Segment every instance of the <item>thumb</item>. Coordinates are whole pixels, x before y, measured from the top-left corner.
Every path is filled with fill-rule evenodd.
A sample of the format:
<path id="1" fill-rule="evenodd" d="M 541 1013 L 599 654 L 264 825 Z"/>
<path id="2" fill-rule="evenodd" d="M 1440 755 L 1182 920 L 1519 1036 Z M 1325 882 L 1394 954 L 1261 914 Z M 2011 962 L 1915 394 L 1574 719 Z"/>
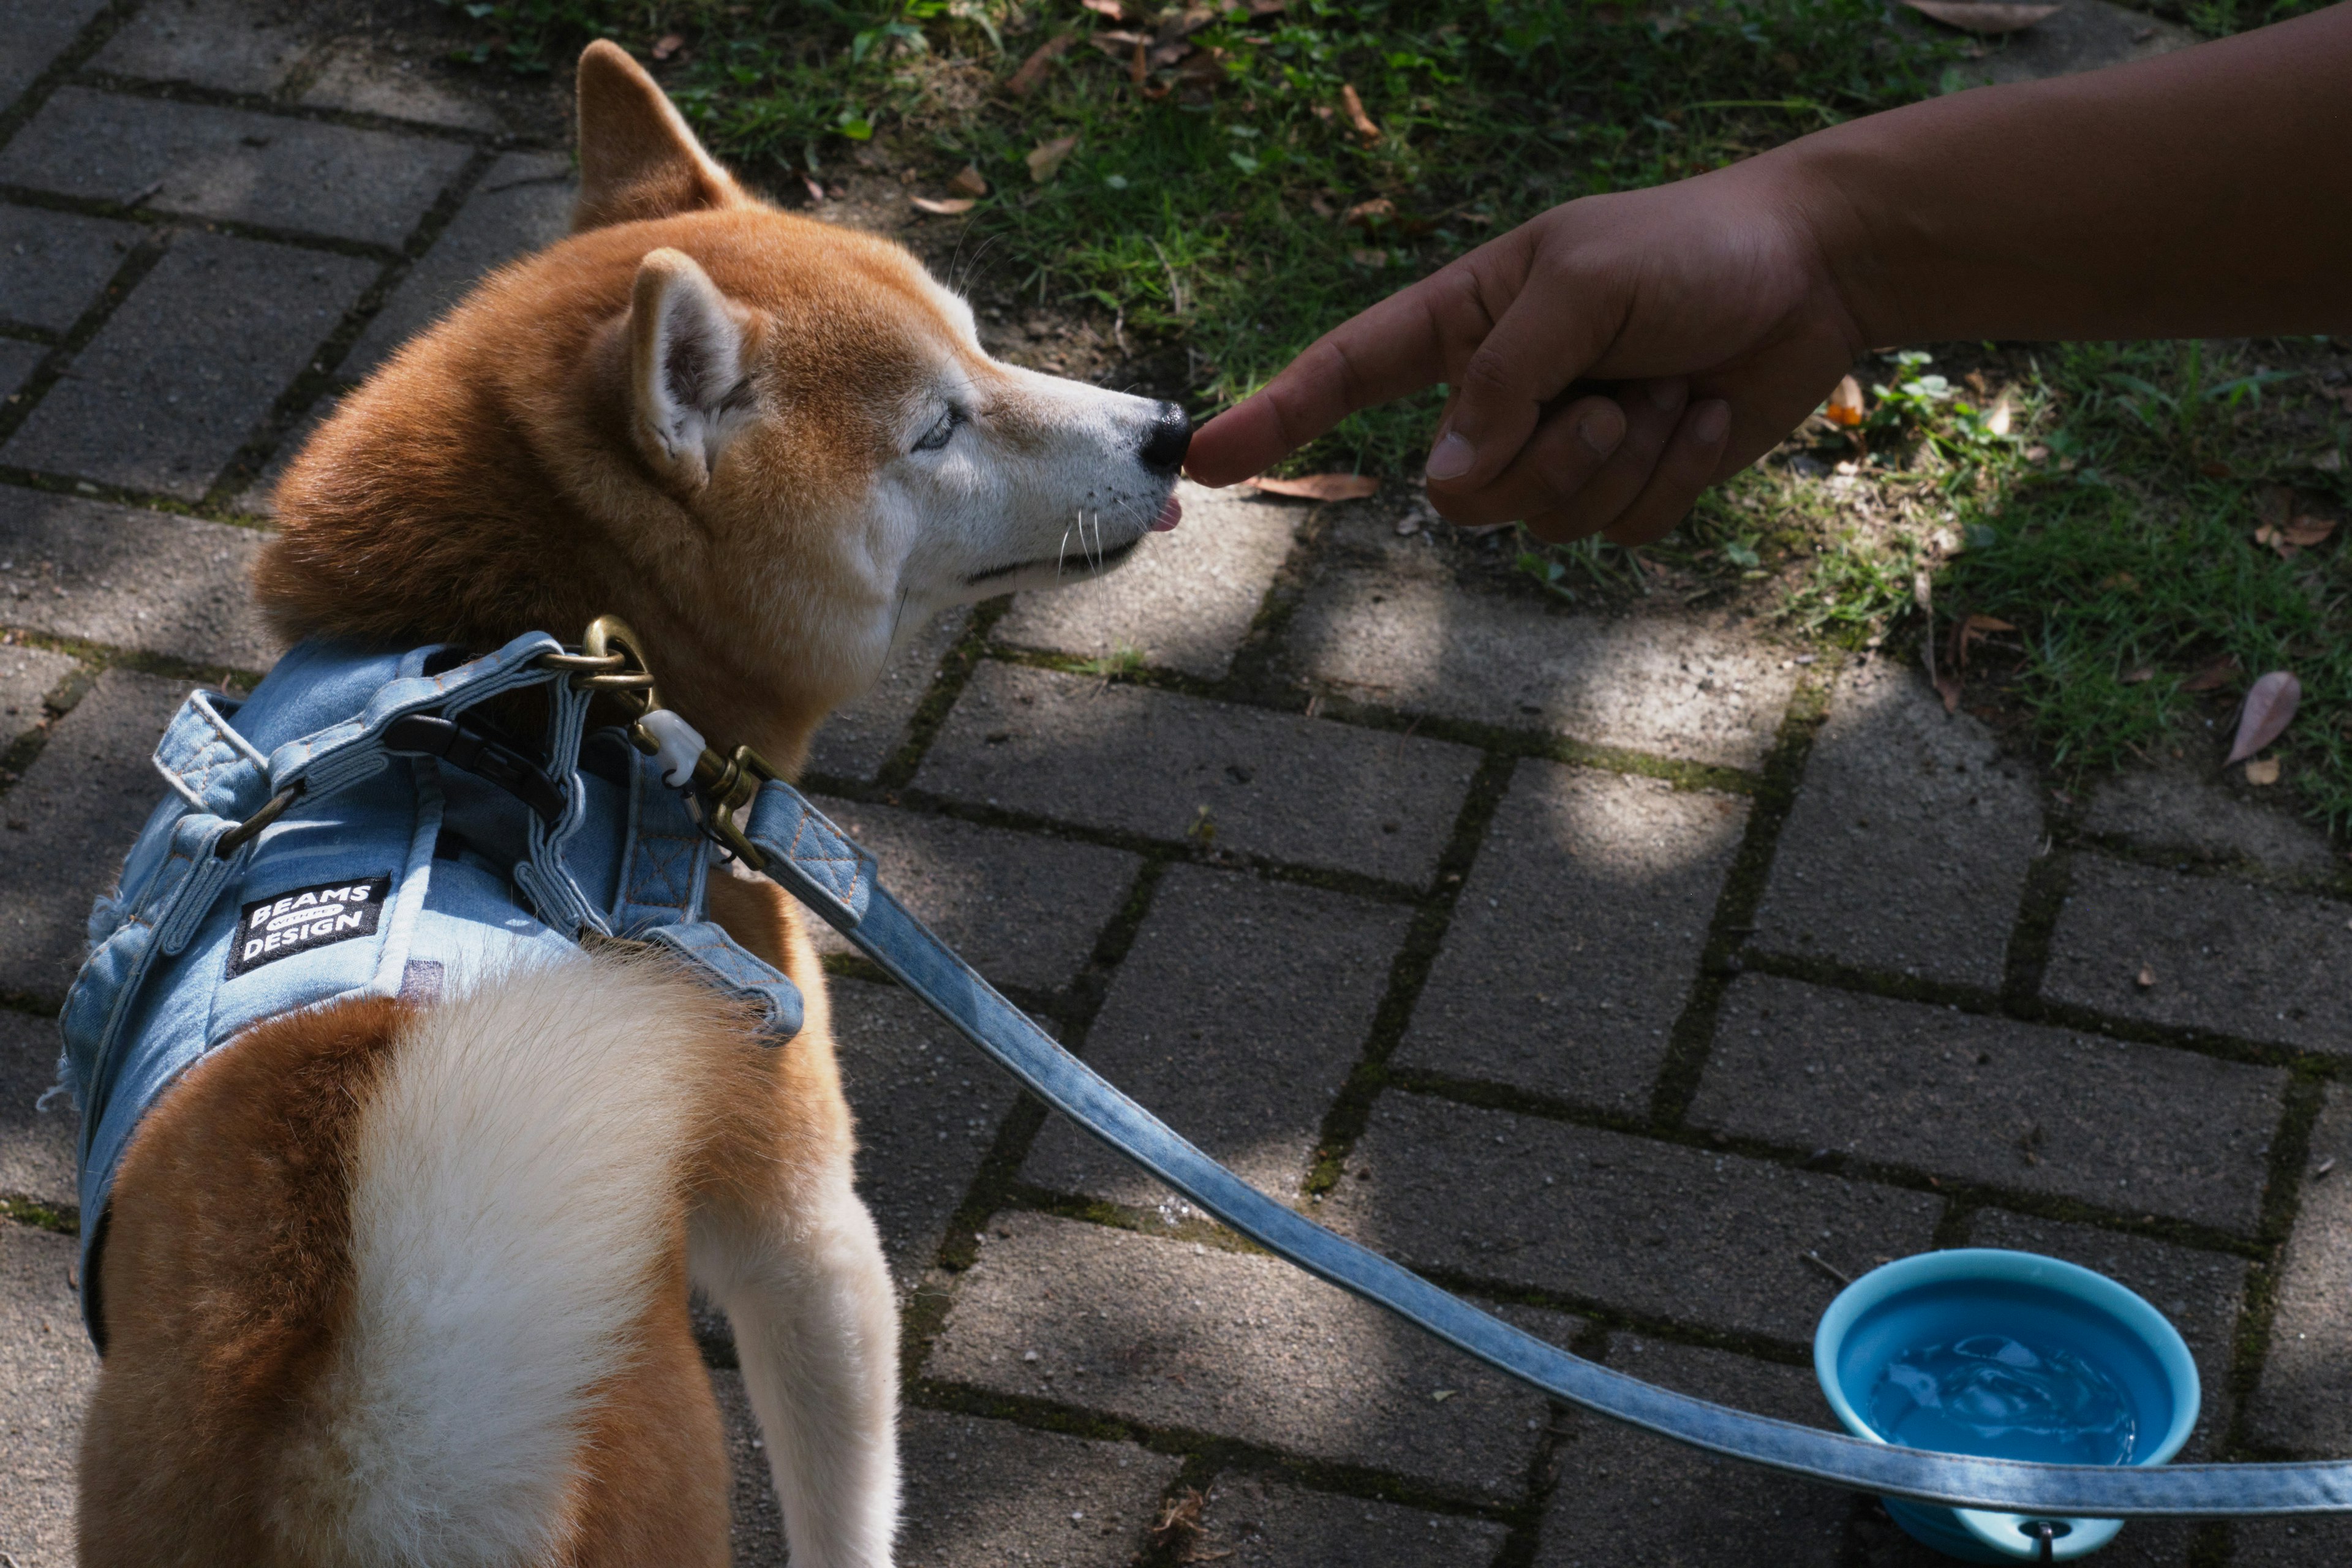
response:
<path id="1" fill-rule="evenodd" d="M 1531 276 L 1465 364 L 1457 381 L 1450 412 L 1443 421 L 1426 466 L 1426 478 L 1453 489 L 1475 489 L 1493 480 L 1507 467 L 1537 428 L 1545 406 L 1567 389 L 1599 356 L 1610 334 L 1596 323 L 1599 313 L 1573 303 L 1566 281 L 1538 272 Z"/>

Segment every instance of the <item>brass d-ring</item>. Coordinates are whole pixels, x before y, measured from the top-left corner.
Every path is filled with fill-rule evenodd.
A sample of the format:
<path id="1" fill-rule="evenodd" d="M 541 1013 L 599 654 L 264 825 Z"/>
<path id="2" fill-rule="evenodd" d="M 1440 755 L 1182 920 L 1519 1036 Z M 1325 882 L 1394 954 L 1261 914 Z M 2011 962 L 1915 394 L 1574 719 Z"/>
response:
<path id="1" fill-rule="evenodd" d="M 601 661 L 617 655 L 625 661 L 614 674 L 578 674 L 572 678 L 576 688 L 610 691 L 638 717 L 662 706 L 641 640 L 622 618 L 609 614 L 597 616 L 588 626 L 582 643 L 583 656 Z"/>

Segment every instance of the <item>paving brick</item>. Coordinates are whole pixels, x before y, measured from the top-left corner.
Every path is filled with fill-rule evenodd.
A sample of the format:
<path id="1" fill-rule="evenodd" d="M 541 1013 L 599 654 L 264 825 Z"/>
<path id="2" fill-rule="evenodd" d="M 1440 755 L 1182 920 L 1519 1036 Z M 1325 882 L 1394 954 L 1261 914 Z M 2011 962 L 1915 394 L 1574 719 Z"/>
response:
<path id="1" fill-rule="evenodd" d="M 0 205 L 0 317 L 60 332 L 73 326 L 143 234 L 135 225 L 34 208 Z"/>
<path id="2" fill-rule="evenodd" d="M 1583 741 L 1738 767 L 1755 767 L 1770 749 L 1795 677 L 1780 657 L 1735 631 L 1701 620 L 1656 616 L 1614 620 L 1556 613 L 1517 599 L 1472 594 L 1456 586 L 1429 545 L 1397 538 L 1386 522 L 1360 509 L 1338 525 L 1326 561 L 1288 627 L 1286 661 L 1299 674 L 1369 701 L 1515 728 L 1556 731 Z"/>
<path id="3" fill-rule="evenodd" d="M 0 395 L 15 401 L 13 395 L 28 381 L 35 370 L 50 351 L 47 345 L 17 340 L 0 339 Z"/>
<path id="4" fill-rule="evenodd" d="M 2213 1436 L 2229 1426 L 2234 1341 L 2247 1279 L 2245 1260 L 2094 1227 L 1986 1209 L 1970 1218 L 1969 1245 L 2035 1252 L 2092 1268 L 2137 1292 L 2167 1317 L 2187 1342 L 2199 1369 L 2202 1398 L 2199 1424 L 2181 1457 L 2184 1461 L 2210 1456 Z"/>
<path id="5" fill-rule="evenodd" d="M 2272 1139 L 2289 1079 L 2285 1071 L 1908 1002 L 1865 996 L 1773 978 L 1743 975 L 1729 990 L 1690 1120 L 1694 1124 L 1803 1148 L 1824 1148 L 1990 1186 L 2075 1198 L 2115 1211 L 2154 1213 L 2248 1232 L 2258 1219 Z"/>
<path id="6" fill-rule="evenodd" d="M 1181 1459 L 1129 1443 L 1089 1440 L 950 1412 L 908 1408 L 902 1412 L 899 1447 L 905 1493 L 895 1560 L 903 1568 L 998 1568 L 1014 1563 L 1035 1568 L 1126 1568 L 1144 1543 L 1162 1495 L 1181 1467 Z M 781 1516 L 740 1373 L 720 1371 L 712 1379 L 727 1425 L 735 1481 L 734 1563 L 737 1568 L 785 1568 Z"/>
<path id="7" fill-rule="evenodd" d="M 1297 1197 L 1324 1116 L 1359 1057 L 1411 917 L 1409 910 L 1233 873 L 1178 865 L 1166 872 L 1140 931 L 1087 1036 L 1088 1063 L 1261 1190 L 1286 1202 Z M 1167 1198 L 1166 1189 L 1058 1117 L 1044 1129 L 1024 1174 L 1034 1184 L 1141 1206 Z"/>
<path id="8" fill-rule="evenodd" d="M 543 247 L 564 237 L 575 191 L 569 157 L 547 153 L 507 153 L 492 164 L 434 245 L 402 280 L 338 369 L 339 376 L 355 381 L 370 372 L 404 342 L 434 322 L 490 271 L 520 255 Z"/>
<path id="9" fill-rule="evenodd" d="M 947 1222 L 962 1201 L 1019 1092 L 1012 1080 L 908 992 L 888 986 L 834 977 L 828 984 L 845 1088 L 857 1120 L 859 1191 L 872 1213 L 900 1287 L 908 1289 L 937 1256 Z"/>
<path id="10" fill-rule="evenodd" d="M 805 768 L 810 774 L 869 782 L 906 742 L 909 725 L 931 686 L 940 662 L 969 625 L 970 609 L 959 606 L 935 617 L 899 650 L 869 692 L 833 712 L 813 738 Z"/>
<path id="11" fill-rule="evenodd" d="M 110 95 L 79 88 L 61 88 L 0 154 L 0 180 L 73 195 L 206 217 L 238 221 L 397 247 L 472 154 L 461 144 L 198 104 Z"/>
<path id="12" fill-rule="evenodd" d="M 2122 773 L 2100 785 L 2082 823 L 2085 833 L 2115 838 L 2134 847 L 2223 866 L 2242 866 L 2291 876 L 2332 878 L 2340 863 L 2325 832 L 2294 814 L 2284 801 L 2268 805 L 2248 799 L 2214 780 L 2208 772 L 2182 763 Z"/>
<path id="13" fill-rule="evenodd" d="M 1304 509 L 1254 498 L 1244 490 L 1212 491 L 1186 482 L 1179 489 L 1186 518 L 1176 531 L 1148 539 L 1129 563 L 1103 578 L 1064 588 L 1024 594 L 993 632 L 999 642 L 1092 658 L 1136 648 L 1151 666 L 1214 679 L 1223 676 L 1292 545 Z"/>
<path id="14" fill-rule="evenodd" d="M 307 409 L 302 412 L 290 429 L 279 440 L 261 471 L 230 502 L 241 513 L 263 519 L 274 518 L 274 490 L 297 456 L 320 426 L 332 416 L 340 401 L 333 395 L 322 395 Z"/>
<path id="15" fill-rule="evenodd" d="M 69 1209 L 77 1205 L 76 1143 L 79 1118 L 65 1096 L 57 1097 L 47 1110 L 37 1110 L 37 1103 L 56 1081 L 60 1042 L 54 1020 L 0 1011 L 0 1193 L 26 1196 Z"/>
<path id="16" fill-rule="evenodd" d="M 78 668 L 76 661 L 63 655 L 15 644 L 0 644 L 0 753 L 4 753 L 20 735 L 46 721 L 45 698 Z M 0 619 L 9 619 L 7 601 L 0 598 Z M 0 773 L 0 788 L 13 781 L 13 775 Z"/>
<path id="17" fill-rule="evenodd" d="M 99 1368 L 66 1279 L 77 1249 L 74 1238 L 0 1220 L 0 1450 L 8 1456 L 0 1468 L 0 1546 L 23 1568 L 68 1568 L 76 1561 L 73 1515 L 76 1464 L 82 1412 Z"/>
<path id="18" fill-rule="evenodd" d="M 1231 1437 L 1311 1459 L 1376 1468 L 1473 1497 L 1497 1500 L 1518 1495 L 1547 1411 L 1546 1402 L 1390 1316 L 1275 1260 L 1032 1214 L 1007 1214 L 993 1223 L 978 1262 L 963 1275 L 955 1304 L 924 1368 L 927 1376 L 1018 1398 L 1053 1401 L 1154 1427 Z M 1562 1343 L 1576 1331 L 1576 1321 L 1552 1314 L 1515 1312 L 1522 1326 Z"/>
<path id="19" fill-rule="evenodd" d="M 2352 905 L 2212 878 L 2187 876 L 2084 853 L 2073 861 L 2069 893 L 2056 924 L 2042 993 L 2052 999 L 2136 1019 L 2337 1053 L 2352 1050 L 2341 1026 L 2352 1005 Z M 2143 970 L 2154 984 L 2138 984 Z"/>
<path id="20" fill-rule="evenodd" d="M 372 262 L 210 234 L 182 237 L 77 357 L 2 452 L 9 462 L 199 500 L 378 271 Z"/>
<path id="21" fill-rule="evenodd" d="M 2294 1226 L 2285 1250 L 2263 1370 L 2250 1408 L 2250 1425 L 2258 1439 L 2300 1454 L 2352 1457 L 2352 1295 L 2344 1286 L 2352 1274 L 2352 1090 L 2335 1084 L 2312 1135 Z M 2334 1160 L 2332 1175 L 2318 1179 L 2308 1173 Z"/>
<path id="22" fill-rule="evenodd" d="M 1552 1461 L 1559 1479 L 1544 1518 L 1535 1561 L 1538 1568 L 1617 1568 L 1623 1564 L 1674 1564 L 1677 1568 L 1743 1568 L 1767 1562 L 1778 1568 L 1832 1568 L 1840 1562 L 1852 1500 L 1848 1493 L 1715 1457 L 1601 1418 L 1579 1415 Z M 1801 1425 L 1836 1429 L 1811 1370 L 1618 1333 L 1611 1337 L 1609 1362 L 1613 1368 L 1667 1387 Z"/>
<path id="23" fill-rule="evenodd" d="M 278 641 L 260 623 L 247 585 L 247 574 L 264 537 L 252 530 L 45 492 L 10 488 L 0 491 L 0 620 L 56 635 L 258 671 L 267 669 L 279 652 Z"/>
<path id="24" fill-rule="evenodd" d="M 991 661 L 978 669 L 934 743 L 916 782 L 923 789 L 1037 815 L 1172 840 L 1198 832 L 1205 810 L 1216 847 L 1417 884 L 1433 874 L 1478 756 L 1465 747 Z"/>
<path id="25" fill-rule="evenodd" d="M 1526 760 L 1517 766 L 1508 793 L 1496 812 L 1395 1061 L 1400 1067 L 1488 1080 L 1616 1109 L 1645 1109 L 1675 1022 L 1685 1002 L 1711 916 L 1747 819 L 1746 802 L 1719 795 L 1677 792 L 1664 783 Z"/>
<path id="26" fill-rule="evenodd" d="M 186 83 L 227 91 L 260 95 L 274 93 L 299 63 L 311 44 L 301 29 L 299 7 L 272 0 L 150 0 L 116 32 L 90 62 L 91 68 L 118 76 Z"/>
<path id="27" fill-rule="evenodd" d="M 1942 1203 L 1925 1194 L 1790 1169 L 1776 1163 L 1393 1091 L 1380 1099 L 1324 1211 L 1325 1222 L 1417 1268 L 1434 1268 L 1588 1300 L 1626 1312 L 1805 1344 L 1836 1288 L 1800 1258 L 1811 1250 L 1851 1276 L 1885 1260 L 1928 1249 Z"/>
<path id="28" fill-rule="evenodd" d="M 116 669 L 102 674 L 89 694 L 53 727 L 45 746 L 25 775 L 0 802 L 6 826 L 0 833 L 0 988 L 60 1001 L 84 953 L 86 920 L 94 899 L 113 888 L 126 851 L 165 787 L 151 764 L 153 745 L 191 684 Z"/>
<path id="29" fill-rule="evenodd" d="M 499 116 L 485 102 L 440 79 L 432 64 L 365 40 L 349 39 L 329 47 L 299 100 L 305 105 L 362 112 L 461 130 L 493 132 L 501 129 Z"/>
<path id="30" fill-rule="evenodd" d="M 2235 1549 L 2229 1560 L 2233 1568 L 2336 1568 L 2352 1560 L 2352 1521 L 2340 1516 L 2238 1521 L 2231 1526 Z"/>
<path id="31" fill-rule="evenodd" d="M 1086 963 L 1103 928 L 1122 908 L 1141 862 L 1135 855 L 1086 844 L 821 796 L 817 805 L 879 858 L 881 879 L 914 913 L 996 984 L 1051 992 L 1068 984 Z M 820 921 L 811 921 L 821 952 L 855 952 L 849 942 Z"/>
<path id="32" fill-rule="evenodd" d="M 1948 715 L 1933 691 L 1907 665 L 1879 658 L 1842 677 L 1779 842 L 1768 888 L 1756 918 L 1759 947 L 1997 991 L 2002 981 L 2008 939 L 2042 832 L 2035 784 L 2025 764 L 2001 755 L 1993 736 L 1974 718 Z M 1903 888 L 1901 899 L 1857 896 L 1857 889 Z"/>
<path id="33" fill-rule="evenodd" d="M 1229 1558 L 1237 1568 L 1486 1568 L 1495 1561 L 1509 1533 L 1503 1525 L 1480 1518 L 1433 1512 L 1386 1502 L 1314 1491 L 1244 1472 L 1227 1471 L 1208 1490 L 1200 1530 L 1185 1560 L 1196 1563 Z"/>
<path id="34" fill-rule="evenodd" d="M 5 110 L 72 44 L 84 28 L 105 6 L 107 0 L 0 0 L 0 37 L 6 37 L 9 47 L 0 54 L 0 110 Z"/>

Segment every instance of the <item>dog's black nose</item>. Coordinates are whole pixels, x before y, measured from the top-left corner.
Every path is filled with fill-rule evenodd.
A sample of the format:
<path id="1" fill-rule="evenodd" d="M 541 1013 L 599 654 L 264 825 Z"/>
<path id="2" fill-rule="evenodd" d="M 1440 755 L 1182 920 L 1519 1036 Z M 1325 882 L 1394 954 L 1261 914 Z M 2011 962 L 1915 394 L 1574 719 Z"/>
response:
<path id="1" fill-rule="evenodd" d="M 1192 431 L 1190 421 L 1181 407 L 1173 403 L 1161 403 L 1160 417 L 1147 433 L 1139 451 L 1139 461 L 1149 469 L 1156 473 L 1172 473 L 1181 468 L 1188 450 Z"/>

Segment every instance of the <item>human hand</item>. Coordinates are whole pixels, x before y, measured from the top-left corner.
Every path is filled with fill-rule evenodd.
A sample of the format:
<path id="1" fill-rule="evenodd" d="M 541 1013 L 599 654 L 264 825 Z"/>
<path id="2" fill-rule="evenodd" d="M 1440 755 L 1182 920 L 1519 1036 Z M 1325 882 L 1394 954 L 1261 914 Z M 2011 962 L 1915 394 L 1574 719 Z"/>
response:
<path id="1" fill-rule="evenodd" d="M 1600 531 L 1619 542 L 1642 543 L 1671 530 L 1704 489 L 1757 458 L 1816 408 L 1867 343 L 1838 289 L 1818 213 L 1832 212 L 1797 161 L 1769 154 L 1675 185 L 1573 201 L 1542 215 L 1347 321 L 1316 342 L 1258 393 L 1208 423 L 1193 437 L 1188 467 L 1206 485 L 1230 484 L 1258 472 L 1357 410 L 1443 381 L 1452 389 L 1427 465 L 1429 498 L 1448 519 L 1468 526 L 1522 519 L 1538 537 L 1558 542 Z"/>

